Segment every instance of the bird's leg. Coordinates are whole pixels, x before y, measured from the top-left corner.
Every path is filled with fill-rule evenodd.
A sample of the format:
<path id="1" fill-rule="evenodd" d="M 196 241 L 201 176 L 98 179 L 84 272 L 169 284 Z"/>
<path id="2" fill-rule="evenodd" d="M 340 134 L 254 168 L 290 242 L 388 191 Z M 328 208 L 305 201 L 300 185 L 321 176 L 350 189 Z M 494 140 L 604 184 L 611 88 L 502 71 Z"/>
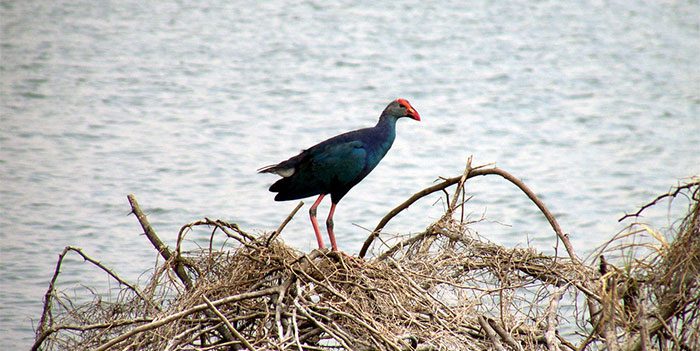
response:
<path id="1" fill-rule="evenodd" d="M 318 224 L 316 217 L 317 209 L 318 206 L 321 202 L 325 195 L 326 194 L 320 194 L 316 201 L 314 203 L 309 210 L 310 217 L 312 224 L 315 233 L 319 248 L 322 249 L 324 248 L 323 240 L 319 229 Z"/>
<path id="2" fill-rule="evenodd" d="M 331 206 L 329 214 L 327 219 L 326 222 L 327 229 L 333 251 L 338 251 L 338 250 L 333 230 L 334 223 L 333 222 L 333 215 L 335 210 L 336 204 L 337 203 L 332 203 Z"/>

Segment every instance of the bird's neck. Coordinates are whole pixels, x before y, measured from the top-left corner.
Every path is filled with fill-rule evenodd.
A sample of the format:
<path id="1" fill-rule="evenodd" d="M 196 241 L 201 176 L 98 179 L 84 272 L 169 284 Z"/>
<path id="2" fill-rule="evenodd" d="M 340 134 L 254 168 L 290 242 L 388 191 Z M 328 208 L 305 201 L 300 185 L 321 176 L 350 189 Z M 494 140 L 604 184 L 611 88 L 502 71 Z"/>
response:
<path id="1" fill-rule="evenodd" d="M 395 125 L 396 127 L 397 118 L 393 116 L 384 114 L 380 116 L 380 118 L 375 127 L 376 128 L 383 130 L 390 131 L 392 134 L 395 133 Z"/>
<path id="2" fill-rule="evenodd" d="M 395 138 L 395 134 L 397 118 L 393 116 L 387 115 L 382 115 L 374 128 L 375 128 L 379 138 L 384 140 L 382 147 L 388 149 L 393 142 Z"/>

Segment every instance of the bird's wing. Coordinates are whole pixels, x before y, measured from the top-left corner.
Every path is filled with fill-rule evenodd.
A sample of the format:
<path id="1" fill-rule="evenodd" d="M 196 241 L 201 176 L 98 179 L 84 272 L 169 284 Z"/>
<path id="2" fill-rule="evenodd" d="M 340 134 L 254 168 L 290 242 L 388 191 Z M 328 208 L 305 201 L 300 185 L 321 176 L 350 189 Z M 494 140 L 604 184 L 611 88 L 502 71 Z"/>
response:
<path id="1" fill-rule="evenodd" d="M 355 182 L 365 168 L 367 152 L 364 145 L 361 141 L 355 140 L 338 143 L 329 143 L 315 150 L 311 150 L 311 162 L 310 167 L 313 174 L 323 182 L 327 184 L 339 183 L 342 184 L 350 184 Z"/>

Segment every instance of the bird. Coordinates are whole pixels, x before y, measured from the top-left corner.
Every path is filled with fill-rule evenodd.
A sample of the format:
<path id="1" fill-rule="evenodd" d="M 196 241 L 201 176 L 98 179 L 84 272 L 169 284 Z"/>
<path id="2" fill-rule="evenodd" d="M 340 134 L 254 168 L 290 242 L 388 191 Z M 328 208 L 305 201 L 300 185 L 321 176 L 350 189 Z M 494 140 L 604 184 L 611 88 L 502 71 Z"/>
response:
<path id="1" fill-rule="evenodd" d="M 273 173 L 282 177 L 269 187 L 269 191 L 276 193 L 275 201 L 294 200 L 319 195 L 308 211 L 319 249 L 325 248 L 316 217 L 317 208 L 326 195 L 330 194 L 331 206 L 326 222 L 326 226 L 333 252 L 338 250 L 333 228 L 333 216 L 338 202 L 376 167 L 391 147 L 396 135 L 396 121 L 405 116 L 417 121 L 421 120 L 420 115 L 405 98 L 398 98 L 387 105 L 381 114 L 377 123 L 374 127 L 359 129 L 341 134 L 321 142 L 284 161 L 258 169 L 258 173 Z"/>

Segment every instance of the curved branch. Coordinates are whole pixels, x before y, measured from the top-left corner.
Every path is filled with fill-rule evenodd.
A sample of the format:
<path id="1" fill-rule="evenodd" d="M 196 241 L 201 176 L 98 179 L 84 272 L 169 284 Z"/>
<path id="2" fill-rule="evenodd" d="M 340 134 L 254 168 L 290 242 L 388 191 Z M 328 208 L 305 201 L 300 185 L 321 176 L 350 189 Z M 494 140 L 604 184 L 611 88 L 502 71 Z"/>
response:
<path id="1" fill-rule="evenodd" d="M 399 213 L 407 208 L 419 199 L 432 193 L 443 190 L 448 187 L 460 181 L 461 177 L 449 178 L 440 183 L 424 189 L 416 193 L 408 199 L 392 210 L 383 217 L 367 239 L 365 241 L 359 255 L 360 259 L 364 257 L 369 247 L 376 237 L 378 237 L 381 231 L 388 222 Z"/>
<path id="2" fill-rule="evenodd" d="M 575 262 L 580 262 L 575 253 L 567 235 L 562 230 L 555 218 L 544 204 L 528 186 L 508 172 L 499 168 L 495 167 L 486 169 L 478 168 L 469 170 L 466 179 L 472 178 L 477 176 L 494 175 L 498 175 L 514 184 L 527 195 L 530 200 L 535 203 L 546 218 L 557 235 L 559 239 L 563 242 L 569 256 Z M 407 208 L 419 199 L 437 191 L 441 191 L 452 185 L 459 183 L 463 175 L 446 179 L 442 182 L 422 190 L 415 194 L 384 216 L 364 243 L 359 255 L 362 258 L 366 255 L 367 251 L 374 240 L 385 226 L 392 219 L 399 213 Z"/>
<path id="3" fill-rule="evenodd" d="M 676 197 L 681 190 L 685 189 L 689 189 L 695 186 L 700 186 L 700 181 L 694 181 L 683 185 L 679 185 L 667 193 L 660 195 L 651 202 L 646 204 L 640 208 L 636 213 L 626 214 L 619 219 L 618 218 L 618 223 L 630 217 L 639 217 L 643 211 L 650 207 L 654 205 L 661 200 L 667 197 Z"/>

